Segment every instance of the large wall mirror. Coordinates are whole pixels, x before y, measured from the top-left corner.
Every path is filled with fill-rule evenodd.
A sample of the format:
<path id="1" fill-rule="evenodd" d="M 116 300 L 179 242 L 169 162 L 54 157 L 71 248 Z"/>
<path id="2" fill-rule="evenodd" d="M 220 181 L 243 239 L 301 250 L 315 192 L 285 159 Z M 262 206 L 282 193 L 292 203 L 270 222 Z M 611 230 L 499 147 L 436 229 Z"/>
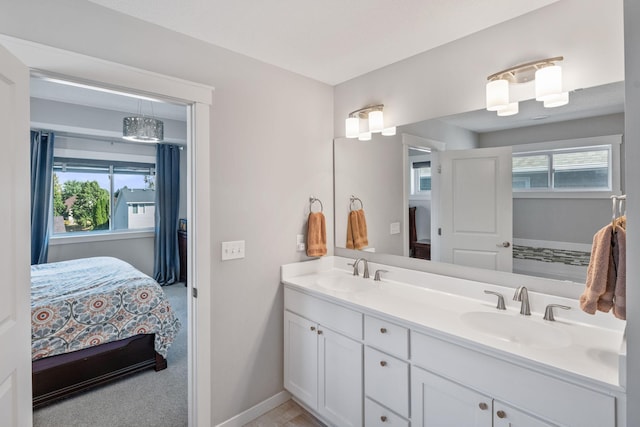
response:
<path id="1" fill-rule="evenodd" d="M 505 118 L 484 110 L 463 113 L 399 127 L 396 137 L 376 135 L 370 142 L 343 138 L 334 140 L 335 247 L 345 248 L 349 211 L 363 207 L 367 226 L 367 244 L 359 250 L 418 258 L 431 262 L 445 262 L 581 283 L 585 278 L 594 233 L 612 220 L 612 203 L 610 196 L 624 192 L 624 81 L 571 92 L 569 104 L 558 108 L 545 108 L 534 100 L 521 102 L 519 114 Z M 451 250 L 461 245 L 472 245 L 501 226 L 508 229 L 508 237 L 491 236 L 490 244 L 495 249 Z M 500 192 L 508 192 L 508 197 L 497 205 Z M 453 220 L 463 225 L 453 225 L 453 229 L 461 229 L 463 233 L 451 234 Z M 497 182 L 508 183 L 499 190 Z M 475 236 L 467 231 L 479 229 Z"/>

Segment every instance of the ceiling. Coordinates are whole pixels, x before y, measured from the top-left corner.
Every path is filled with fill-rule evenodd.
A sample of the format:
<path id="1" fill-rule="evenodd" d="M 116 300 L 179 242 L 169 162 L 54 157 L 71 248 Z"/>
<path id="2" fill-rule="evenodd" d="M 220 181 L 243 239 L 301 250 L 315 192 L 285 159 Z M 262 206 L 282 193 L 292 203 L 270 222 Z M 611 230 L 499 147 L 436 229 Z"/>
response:
<path id="1" fill-rule="evenodd" d="M 94 3 L 195 38 L 329 84 L 334 85 L 434 48 L 553 3 L 559 0 L 331 0 L 314 1 L 294 0 L 135 0 L 89 0 Z"/>

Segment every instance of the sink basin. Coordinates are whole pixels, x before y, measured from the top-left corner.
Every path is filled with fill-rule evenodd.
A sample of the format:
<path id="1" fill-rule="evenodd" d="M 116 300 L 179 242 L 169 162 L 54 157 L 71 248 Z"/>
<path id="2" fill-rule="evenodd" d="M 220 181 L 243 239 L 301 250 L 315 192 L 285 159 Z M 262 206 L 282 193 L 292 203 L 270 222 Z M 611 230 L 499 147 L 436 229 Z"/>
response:
<path id="1" fill-rule="evenodd" d="M 543 323 L 536 321 L 528 316 L 512 315 L 506 313 L 490 312 L 468 312 L 461 315 L 461 319 L 467 326 L 484 334 L 503 341 L 530 347 L 546 349 L 568 347 L 571 343 L 571 335 L 550 322 L 551 323 Z"/>
<path id="2" fill-rule="evenodd" d="M 315 281 L 317 285 L 327 290 L 341 292 L 362 292 L 373 289 L 375 288 L 374 283 L 371 279 L 364 279 L 358 276 L 346 275 L 342 275 L 338 276 L 322 277 Z"/>

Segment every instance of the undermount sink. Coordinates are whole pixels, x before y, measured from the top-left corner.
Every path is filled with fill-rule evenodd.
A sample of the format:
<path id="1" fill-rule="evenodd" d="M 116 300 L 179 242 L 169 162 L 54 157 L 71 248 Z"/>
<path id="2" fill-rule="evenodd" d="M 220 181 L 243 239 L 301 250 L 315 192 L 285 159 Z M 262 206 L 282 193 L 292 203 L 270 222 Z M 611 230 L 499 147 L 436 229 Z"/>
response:
<path id="1" fill-rule="evenodd" d="M 528 316 L 516 315 L 511 315 L 506 313 L 490 312 L 468 312 L 461 315 L 461 319 L 467 326 L 484 334 L 500 340 L 534 348 L 542 348 L 546 349 L 568 347 L 571 343 L 571 338 L 568 332 L 560 329 L 552 322 L 548 324 L 536 321 Z"/>
<path id="2" fill-rule="evenodd" d="M 338 276 L 322 277 L 315 281 L 317 285 L 323 288 L 331 291 L 346 292 L 361 292 L 374 289 L 374 282 L 370 279 L 364 279 L 358 276 L 348 275 L 342 275 Z"/>

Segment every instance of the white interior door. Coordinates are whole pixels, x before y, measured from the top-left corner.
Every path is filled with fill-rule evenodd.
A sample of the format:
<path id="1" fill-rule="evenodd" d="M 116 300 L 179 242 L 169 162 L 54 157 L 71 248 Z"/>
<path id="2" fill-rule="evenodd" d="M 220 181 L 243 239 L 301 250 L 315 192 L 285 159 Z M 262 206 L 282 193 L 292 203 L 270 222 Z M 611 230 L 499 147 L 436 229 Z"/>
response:
<path id="1" fill-rule="evenodd" d="M 32 412 L 30 330 L 30 221 L 29 104 L 29 69 L 0 45 L 0 128 L 2 132 L 0 143 L 3 149 L 3 161 L 0 170 L 0 200 L 0 217 L 5 225 L 2 244 L 0 248 L 0 270 L 4 274 L 0 284 L 0 425 L 9 427 L 32 426 Z"/>
<path id="2" fill-rule="evenodd" d="M 481 149 L 445 151 L 439 154 L 441 176 L 439 225 L 440 231 L 440 261 L 480 268 L 512 272 L 512 164 L 510 147 Z"/>

